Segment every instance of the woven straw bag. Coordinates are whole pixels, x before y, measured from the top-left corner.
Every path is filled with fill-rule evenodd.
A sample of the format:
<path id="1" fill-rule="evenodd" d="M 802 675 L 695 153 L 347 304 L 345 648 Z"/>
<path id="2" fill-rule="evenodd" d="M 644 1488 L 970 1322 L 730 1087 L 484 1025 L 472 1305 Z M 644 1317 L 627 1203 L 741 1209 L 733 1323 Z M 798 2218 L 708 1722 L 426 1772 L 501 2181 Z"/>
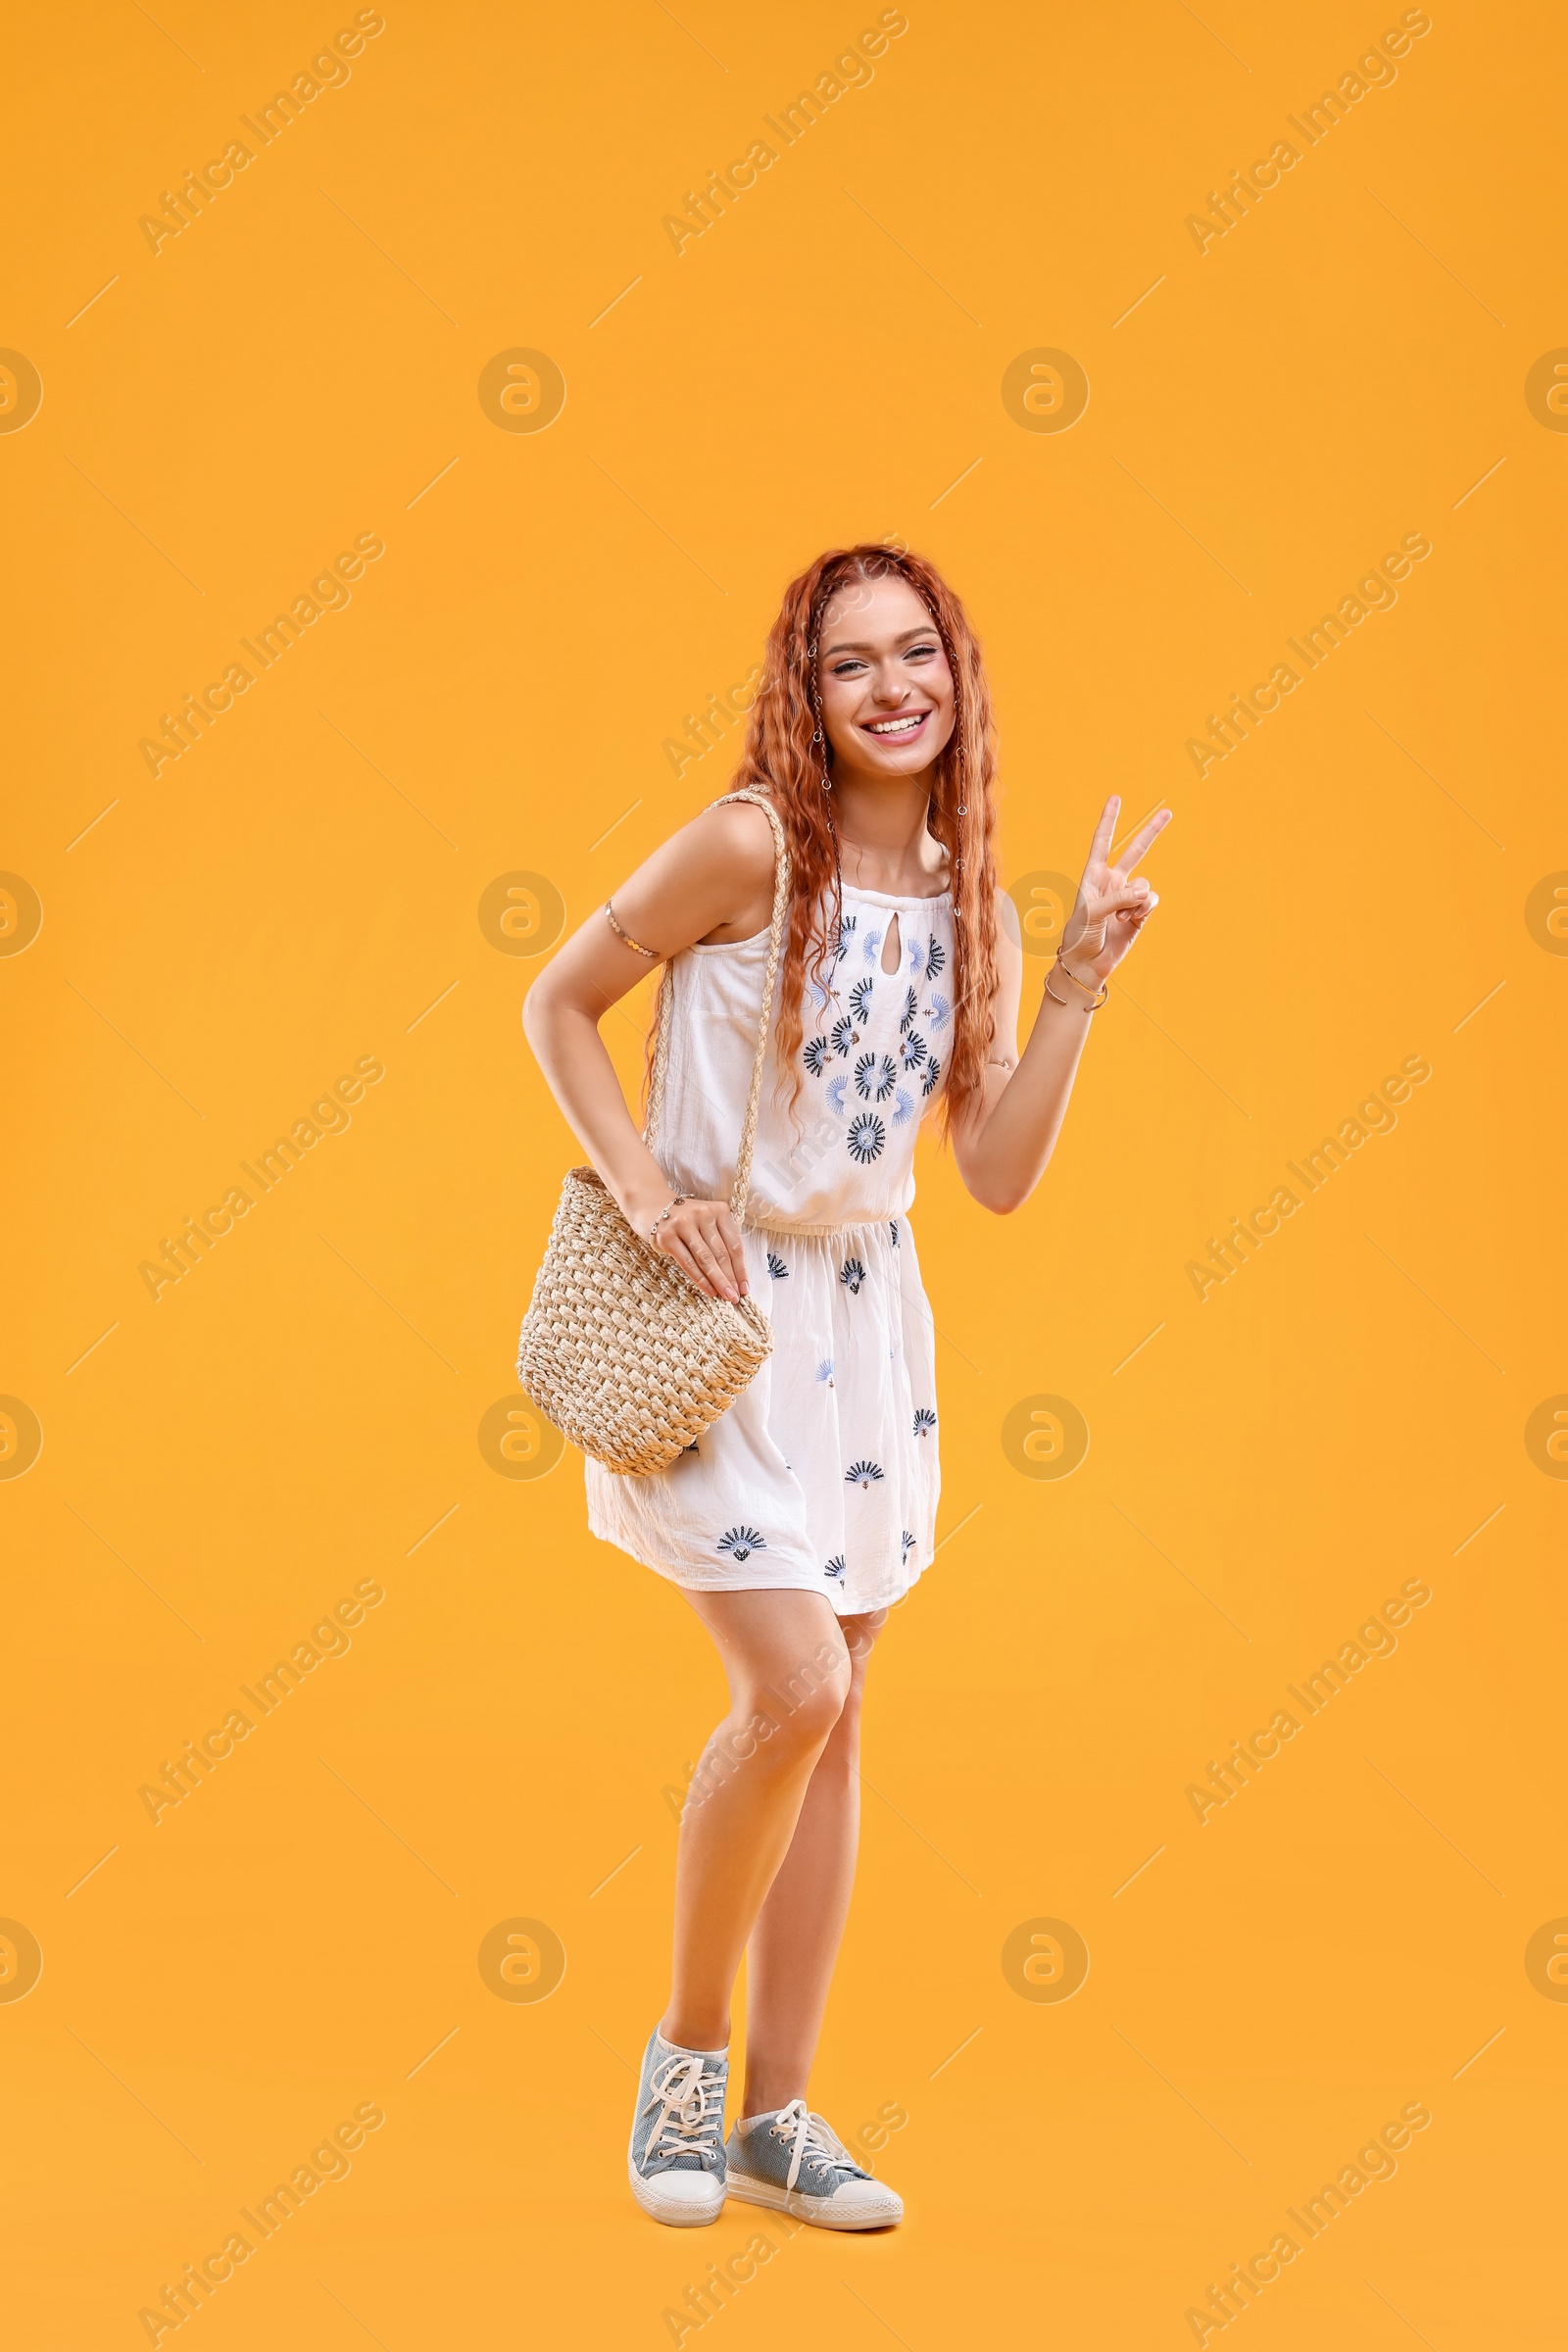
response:
<path id="1" fill-rule="evenodd" d="M 751 1296 L 735 1303 L 703 1294 L 678 1265 L 630 1225 L 595 1169 L 582 1165 L 567 1172 L 521 1332 L 517 1364 L 518 1383 L 535 1406 L 574 1444 L 615 1473 L 646 1473 L 664 1468 L 725 1411 L 773 1350 L 771 1321 Z M 789 885 L 789 861 L 779 817 L 765 799 L 740 791 L 723 798 L 761 806 L 773 829 L 776 858 L 774 899 L 755 1056 L 729 1207 L 738 1226 L 744 1220 Z M 661 974 L 645 1140 L 655 1150 L 669 1055 L 674 982 L 667 962 Z"/>

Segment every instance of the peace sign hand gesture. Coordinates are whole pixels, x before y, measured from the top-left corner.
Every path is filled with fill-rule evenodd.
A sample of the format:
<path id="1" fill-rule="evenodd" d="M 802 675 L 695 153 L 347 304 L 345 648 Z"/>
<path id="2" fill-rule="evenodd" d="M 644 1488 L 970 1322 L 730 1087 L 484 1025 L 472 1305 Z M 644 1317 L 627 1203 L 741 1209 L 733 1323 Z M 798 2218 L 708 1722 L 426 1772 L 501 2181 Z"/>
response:
<path id="1" fill-rule="evenodd" d="M 1099 821 L 1074 907 L 1066 924 L 1059 955 L 1073 976 L 1102 984 L 1125 956 L 1159 901 L 1145 877 L 1132 878 L 1136 867 L 1174 813 L 1166 808 L 1156 810 L 1128 841 L 1114 863 L 1109 863 L 1115 823 L 1121 806 L 1120 795 L 1109 797 Z"/>

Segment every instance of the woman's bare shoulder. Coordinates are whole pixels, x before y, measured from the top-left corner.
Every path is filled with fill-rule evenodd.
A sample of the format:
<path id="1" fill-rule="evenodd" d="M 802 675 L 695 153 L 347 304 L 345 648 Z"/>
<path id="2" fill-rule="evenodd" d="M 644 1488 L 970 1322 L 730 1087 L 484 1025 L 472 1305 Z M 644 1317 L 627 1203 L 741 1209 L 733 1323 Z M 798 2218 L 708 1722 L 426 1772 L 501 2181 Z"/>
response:
<path id="1" fill-rule="evenodd" d="M 718 865 L 736 882 L 746 887 L 771 880 L 775 863 L 774 831 L 763 808 L 753 803 L 732 801 L 709 806 L 672 836 L 665 849 L 696 859 L 702 866 Z"/>

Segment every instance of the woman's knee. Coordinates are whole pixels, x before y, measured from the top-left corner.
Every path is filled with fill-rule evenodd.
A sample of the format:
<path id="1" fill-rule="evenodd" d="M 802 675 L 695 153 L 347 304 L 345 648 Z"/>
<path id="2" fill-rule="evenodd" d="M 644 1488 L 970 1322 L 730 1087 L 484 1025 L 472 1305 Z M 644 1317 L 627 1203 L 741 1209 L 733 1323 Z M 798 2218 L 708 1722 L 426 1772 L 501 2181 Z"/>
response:
<path id="1" fill-rule="evenodd" d="M 848 1648 L 823 1642 L 809 1660 L 789 1676 L 777 1678 L 766 1690 L 758 1694 L 759 1710 L 772 1726 L 765 1744 L 776 1758 L 795 1760 L 804 1753 L 819 1751 L 831 1736 L 850 1697 L 854 1676 Z"/>

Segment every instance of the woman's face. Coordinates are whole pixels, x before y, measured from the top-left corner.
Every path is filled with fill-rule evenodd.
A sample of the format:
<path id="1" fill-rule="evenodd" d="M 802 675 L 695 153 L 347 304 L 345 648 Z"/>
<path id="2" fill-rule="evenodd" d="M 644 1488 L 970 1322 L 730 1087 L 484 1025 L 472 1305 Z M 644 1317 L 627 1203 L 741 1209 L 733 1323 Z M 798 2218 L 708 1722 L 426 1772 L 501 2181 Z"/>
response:
<path id="1" fill-rule="evenodd" d="M 818 632 L 817 683 L 824 730 L 834 753 L 834 776 L 871 782 L 917 777 L 930 767 L 951 738 L 955 716 L 955 687 L 940 636 L 924 604 L 902 575 L 893 572 L 877 580 L 851 579 L 835 594 L 823 615 Z"/>

